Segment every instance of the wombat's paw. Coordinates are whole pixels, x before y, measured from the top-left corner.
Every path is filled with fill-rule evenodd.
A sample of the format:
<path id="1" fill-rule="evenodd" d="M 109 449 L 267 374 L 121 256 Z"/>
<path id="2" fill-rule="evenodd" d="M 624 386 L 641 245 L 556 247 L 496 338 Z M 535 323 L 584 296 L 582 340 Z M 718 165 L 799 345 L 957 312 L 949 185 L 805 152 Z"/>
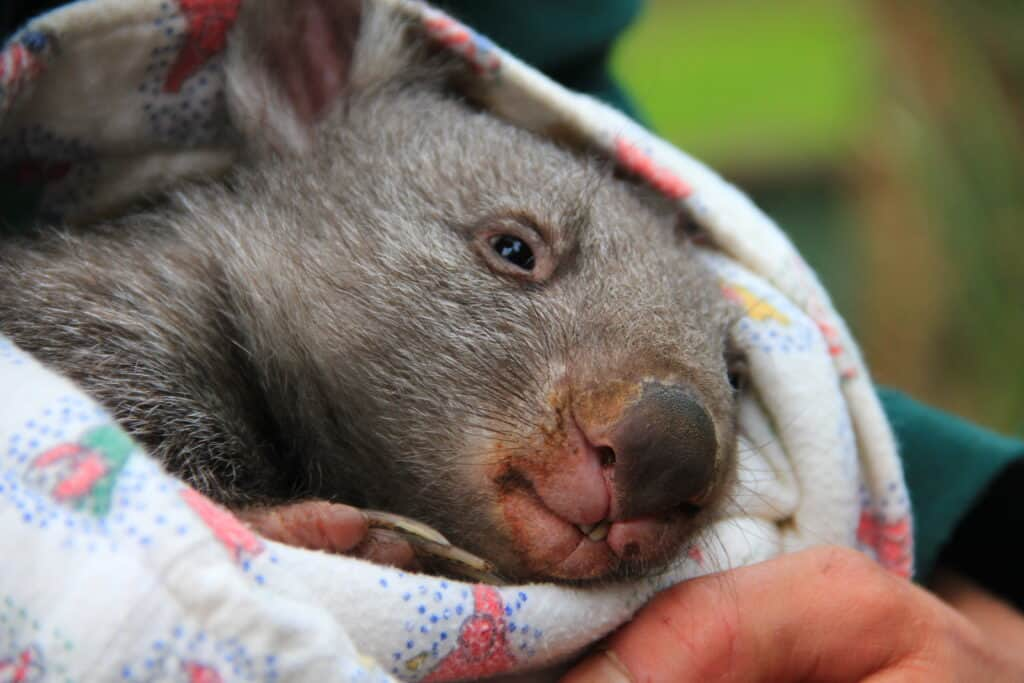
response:
<path id="1" fill-rule="evenodd" d="M 369 514 L 350 506 L 324 501 L 305 501 L 264 508 L 252 508 L 236 511 L 237 516 L 264 537 L 278 542 L 309 549 L 355 556 L 379 563 L 410 569 L 417 568 L 416 557 L 409 542 L 402 536 L 387 529 L 375 528 Z"/>
<path id="2" fill-rule="evenodd" d="M 421 568 L 428 572 L 466 579 L 478 582 L 497 584 L 505 582 L 491 563 L 453 545 L 441 534 L 432 528 L 422 523 L 404 516 L 378 511 L 364 510 L 363 514 L 369 519 L 370 534 L 394 534 L 406 540 L 411 546 Z"/>
<path id="3" fill-rule="evenodd" d="M 433 572 L 495 584 L 501 581 L 491 564 L 451 545 L 445 537 L 431 527 L 406 517 L 384 512 L 360 509 L 326 501 L 307 501 L 264 508 L 252 508 L 235 512 L 237 516 L 266 538 L 298 547 L 355 556 L 378 563 L 409 569 L 427 569 Z"/>

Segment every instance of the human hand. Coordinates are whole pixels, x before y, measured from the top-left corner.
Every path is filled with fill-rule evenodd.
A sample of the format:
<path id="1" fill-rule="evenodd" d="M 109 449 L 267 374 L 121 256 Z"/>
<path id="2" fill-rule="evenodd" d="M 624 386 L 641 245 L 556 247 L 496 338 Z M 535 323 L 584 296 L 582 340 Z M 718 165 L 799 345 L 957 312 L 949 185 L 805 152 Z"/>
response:
<path id="1" fill-rule="evenodd" d="M 603 652 L 593 655 L 570 671 L 561 683 L 594 683 L 720 681 L 944 681 L 1024 681 L 1024 629 L 985 629 L 985 624 L 973 622 L 929 592 L 891 574 L 865 556 L 850 549 L 823 547 L 783 556 L 755 565 L 684 582 L 660 594 L 604 645 Z M 1007 607 L 1020 626 L 1024 619 Z"/>

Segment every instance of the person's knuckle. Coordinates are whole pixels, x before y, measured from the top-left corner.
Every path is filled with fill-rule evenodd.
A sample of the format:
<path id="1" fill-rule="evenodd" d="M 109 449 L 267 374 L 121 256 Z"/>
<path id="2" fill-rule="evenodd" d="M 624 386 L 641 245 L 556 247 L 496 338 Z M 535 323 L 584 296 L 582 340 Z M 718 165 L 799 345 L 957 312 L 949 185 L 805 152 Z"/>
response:
<path id="1" fill-rule="evenodd" d="M 813 558 L 816 569 L 816 579 L 821 582 L 822 593 L 828 594 L 840 590 L 852 607 L 856 607 L 865 619 L 872 619 L 884 622 L 903 622 L 912 617 L 910 610 L 914 602 L 905 598 L 911 584 L 892 575 L 871 558 L 855 549 L 829 546 L 818 549 Z"/>
<path id="2" fill-rule="evenodd" d="M 817 564 L 820 573 L 825 576 L 838 575 L 838 578 L 868 578 L 878 566 L 872 560 L 862 553 L 849 547 L 835 546 L 823 546 L 814 549 L 812 557 Z"/>
<path id="3" fill-rule="evenodd" d="M 871 591 L 877 589 L 879 583 L 884 583 L 884 577 L 879 577 L 879 566 L 864 554 L 849 548 L 833 546 L 825 546 L 813 549 L 807 558 L 810 565 L 807 574 L 808 580 L 816 580 L 822 582 L 827 586 L 843 586 L 851 590 L 861 589 Z"/>

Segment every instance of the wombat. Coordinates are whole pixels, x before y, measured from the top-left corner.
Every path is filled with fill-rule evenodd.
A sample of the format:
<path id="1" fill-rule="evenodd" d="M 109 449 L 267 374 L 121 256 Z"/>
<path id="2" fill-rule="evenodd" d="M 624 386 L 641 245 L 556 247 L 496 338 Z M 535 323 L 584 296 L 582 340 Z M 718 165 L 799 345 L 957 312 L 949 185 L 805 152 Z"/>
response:
<path id="1" fill-rule="evenodd" d="M 735 313 L 700 260 L 675 206 L 615 175 L 607 164 L 508 124 L 479 109 L 453 86 L 466 67 L 435 49 L 392 11 L 350 0 L 249 0 L 235 26 L 225 63 L 227 107 L 242 138 L 243 158 L 229 177 L 178 189 L 161 206 L 88 228 L 45 227 L 32 237 L 0 245 L 0 332 L 85 388 L 172 472 L 232 509 L 317 498 L 407 515 L 437 528 L 456 544 L 493 562 L 505 578 L 584 582 L 632 577 L 662 567 L 711 517 L 733 481 L 736 440 L 734 377 L 730 377 L 728 332 Z"/>

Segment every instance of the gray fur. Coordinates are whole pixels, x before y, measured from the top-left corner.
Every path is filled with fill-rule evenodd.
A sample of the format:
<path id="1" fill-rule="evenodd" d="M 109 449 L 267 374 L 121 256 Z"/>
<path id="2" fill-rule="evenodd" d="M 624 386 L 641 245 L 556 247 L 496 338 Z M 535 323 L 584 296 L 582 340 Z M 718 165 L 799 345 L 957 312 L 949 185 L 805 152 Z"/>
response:
<path id="1" fill-rule="evenodd" d="M 505 444 L 513 457 L 559 417 L 547 400 L 559 380 L 585 389 L 608 381 L 683 378 L 698 390 L 716 424 L 724 452 L 733 448 L 733 402 L 724 356 L 731 314 L 679 226 L 673 206 L 612 176 L 610 168 L 475 110 L 443 85 L 450 70 L 416 48 L 398 47 L 394 24 L 373 16 L 366 21 L 344 101 L 319 128 L 307 155 L 277 154 L 250 143 L 250 155 L 228 179 L 180 189 L 162 207 L 84 230 L 46 229 L 36 238 L 0 245 L 0 330 L 15 342 L 78 382 L 175 473 L 221 502 L 235 506 L 317 497 L 397 512 L 431 523 L 465 548 L 498 561 L 512 576 L 520 566 L 493 514 L 494 494 L 480 483 L 496 443 Z M 502 216 L 523 216 L 547 233 L 558 267 L 545 283 L 526 283 L 493 273 L 470 245 L 475 230 Z"/>

